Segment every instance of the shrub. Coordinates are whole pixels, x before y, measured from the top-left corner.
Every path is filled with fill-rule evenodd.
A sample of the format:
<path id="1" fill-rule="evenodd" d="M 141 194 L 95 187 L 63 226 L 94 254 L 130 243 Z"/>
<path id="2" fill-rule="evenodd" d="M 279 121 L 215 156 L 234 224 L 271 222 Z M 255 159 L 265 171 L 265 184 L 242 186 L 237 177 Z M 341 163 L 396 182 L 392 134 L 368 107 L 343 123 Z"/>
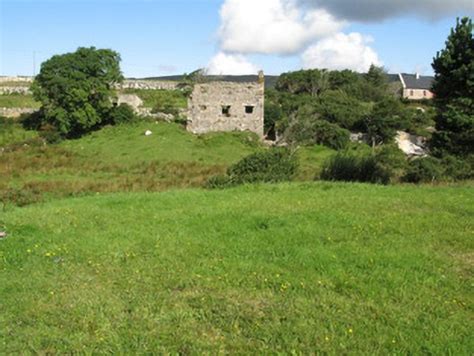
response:
<path id="1" fill-rule="evenodd" d="M 211 188 L 224 188 L 238 184 L 264 182 L 273 182 L 290 181 L 298 169 L 298 160 L 294 152 L 287 148 L 272 148 L 266 151 L 258 152 L 244 158 L 229 168 L 226 176 L 215 176 L 207 180 L 206 187 Z"/>
<path id="2" fill-rule="evenodd" d="M 2 202 L 4 210 L 7 205 L 17 206 L 21 207 L 32 204 L 37 203 L 42 201 L 42 197 L 41 192 L 37 189 L 29 189 L 24 187 L 22 188 L 10 188 L 0 191 L 0 202 Z"/>
<path id="3" fill-rule="evenodd" d="M 55 144 L 61 142 L 62 138 L 61 134 L 57 131 L 55 127 L 49 124 L 44 124 L 41 128 L 39 132 L 39 136 L 44 139 L 47 143 L 51 144 Z"/>
<path id="4" fill-rule="evenodd" d="M 235 184 L 233 184 L 230 177 L 227 175 L 215 175 L 217 176 L 213 176 L 206 181 L 205 187 L 209 189 L 220 189 L 228 187 L 230 187 Z"/>
<path id="5" fill-rule="evenodd" d="M 298 161 L 296 156 L 289 148 L 272 148 L 266 151 L 258 152 L 244 158 L 229 168 L 228 175 L 234 183 L 272 182 L 289 181 L 297 171 L 298 167 Z"/>
<path id="6" fill-rule="evenodd" d="M 395 137 L 397 130 L 404 129 L 409 125 L 406 122 L 405 108 L 399 99 L 387 97 L 374 104 L 372 112 L 366 119 L 364 123 L 364 130 L 368 135 L 372 145 L 377 145 L 391 142 Z"/>
<path id="7" fill-rule="evenodd" d="M 299 115 L 288 128 L 285 132 L 285 138 L 289 143 L 306 144 L 320 144 L 336 150 L 344 148 L 350 143 L 350 132 L 342 128 L 337 125 L 323 120 L 319 120 L 316 118 L 312 118 L 305 115 Z"/>
<path id="8" fill-rule="evenodd" d="M 470 155 L 462 159 L 451 155 L 445 155 L 441 160 L 441 164 L 443 165 L 445 177 L 453 180 L 457 180 L 474 179 L 474 155 Z"/>
<path id="9" fill-rule="evenodd" d="M 326 92 L 320 96 L 320 111 L 323 119 L 349 130 L 362 126 L 361 121 L 370 114 L 370 107 L 368 104 L 347 95 L 344 91 L 338 90 L 332 90 Z"/>
<path id="10" fill-rule="evenodd" d="M 440 160 L 432 157 L 425 157 L 421 158 L 415 159 L 409 162 L 407 170 L 405 174 L 401 179 L 405 182 L 413 183 L 432 182 L 440 179 L 443 175 L 443 168 L 441 164 Z"/>
<path id="11" fill-rule="evenodd" d="M 118 106 L 112 108 L 109 115 L 109 122 L 114 125 L 119 124 L 130 122 L 134 120 L 135 118 L 135 114 L 133 108 L 129 105 L 125 103 L 123 103 Z"/>
<path id="12" fill-rule="evenodd" d="M 403 153 L 399 152 L 394 148 L 389 147 L 383 147 L 374 152 L 362 153 L 346 151 L 337 153 L 331 157 L 324 163 L 321 175 L 321 179 L 325 180 L 338 181 L 364 182 L 380 184 L 387 184 L 397 181 L 403 172 L 405 164 Z"/>

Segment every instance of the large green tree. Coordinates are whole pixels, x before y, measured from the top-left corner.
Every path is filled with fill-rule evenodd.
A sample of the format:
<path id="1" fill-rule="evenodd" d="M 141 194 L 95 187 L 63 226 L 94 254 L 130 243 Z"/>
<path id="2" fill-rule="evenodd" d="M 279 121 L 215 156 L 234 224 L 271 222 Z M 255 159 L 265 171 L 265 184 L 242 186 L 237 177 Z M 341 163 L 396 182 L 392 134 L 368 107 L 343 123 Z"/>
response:
<path id="1" fill-rule="evenodd" d="M 76 137 L 88 132 L 106 123 L 110 116 L 113 108 L 114 85 L 124 79 L 119 67 L 120 57 L 118 53 L 109 49 L 98 49 L 91 47 L 89 48 L 78 48 L 76 52 L 53 56 L 42 64 L 40 74 L 35 78 L 32 88 L 35 98 L 41 102 L 42 106 L 36 122 L 37 126 L 47 125 L 52 126 L 64 137 Z"/>
<path id="2" fill-rule="evenodd" d="M 466 156 L 474 153 L 474 49 L 473 24 L 470 18 L 457 19 L 456 27 L 451 32 L 447 40 L 445 49 L 437 53 L 432 65 L 435 72 L 435 81 L 433 87 L 433 91 L 435 95 L 435 105 L 437 109 L 436 124 L 437 131 L 433 136 L 431 144 L 434 153 L 438 155 L 451 154 L 461 156 Z"/>

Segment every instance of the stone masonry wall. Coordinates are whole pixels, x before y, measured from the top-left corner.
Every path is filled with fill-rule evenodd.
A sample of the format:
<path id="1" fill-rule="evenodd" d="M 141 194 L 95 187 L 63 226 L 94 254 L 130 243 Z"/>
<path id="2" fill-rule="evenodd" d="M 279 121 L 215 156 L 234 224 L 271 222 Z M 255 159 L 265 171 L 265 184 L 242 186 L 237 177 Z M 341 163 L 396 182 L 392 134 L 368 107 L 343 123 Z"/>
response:
<path id="1" fill-rule="evenodd" d="M 229 82 L 214 82 L 202 84 L 196 84 L 192 94 L 188 102 L 188 123 L 187 127 L 188 131 L 198 134 L 217 131 L 249 131 L 257 133 L 261 137 L 263 137 L 264 123 L 264 82 L 262 76 L 258 82 L 241 83 Z"/>
<path id="2" fill-rule="evenodd" d="M 23 114 L 29 114 L 33 113 L 37 111 L 37 109 L 27 108 L 0 108 L 0 116 L 11 118 L 16 118 L 22 115 Z"/>
<path id="3" fill-rule="evenodd" d="M 20 94 L 24 95 L 31 94 L 30 88 L 29 87 L 21 86 L 7 86 L 3 87 L 0 87 L 0 95 L 16 94 Z"/>
<path id="4" fill-rule="evenodd" d="M 122 83 L 115 86 L 118 90 L 129 89 L 156 90 L 172 90 L 177 89 L 179 83 L 171 81 L 143 80 L 127 79 Z M 30 94 L 29 86 L 33 81 L 33 77 L 0 77 L 0 80 L 0 94 L 20 93 L 21 94 Z M 4 83 L 9 83 L 6 85 L 1 85 Z"/>
<path id="5" fill-rule="evenodd" d="M 117 85 L 117 89 L 123 90 L 124 89 L 129 89 L 162 90 L 172 90 L 177 89 L 179 82 L 167 81 L 141 80 L 124 80 L 123 84 Z"/>

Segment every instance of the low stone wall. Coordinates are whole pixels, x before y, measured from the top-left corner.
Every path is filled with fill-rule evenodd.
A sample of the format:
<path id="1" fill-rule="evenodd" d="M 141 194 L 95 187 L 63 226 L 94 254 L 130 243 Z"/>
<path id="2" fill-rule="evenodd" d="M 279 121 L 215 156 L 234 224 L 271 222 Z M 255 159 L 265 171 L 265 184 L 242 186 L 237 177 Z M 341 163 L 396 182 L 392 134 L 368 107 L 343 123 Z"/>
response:
<path id="1" fill-rule="evenodd" d="M 158 90 L 174 90 L 178 88 L 178 82 L 171 81 L 143 80 L 127 79 L 122 83 L 115 86 L 118 90 L 127 89 Z M 0 94 L 15 93 L 30 93 L 29 89 L 29 85 L 33 82 L 34 77 L 15 77 L 5 76 L 0 78 Z M 11 85 L 1 87 L 1 83 L 7 83 Z M 15 85 L 15 83 L 19 83 L 19 85 Z"/>
<path id="2" fill-rule="evenodd" d="M 0 85 L 1 83 L 12 82 L 23 82 L 32 83 L 34 78 L 33 77 L 25 76 L 0 76 Z"/>
<path id="3" fill-rule="evenodd" d="M 125 80 L 124 82 L 116 86 L 116 88 L 121 90 L 126 89 L 131 89 L 152 90 L 174 90 L 178 88 L 178 82 L 168 81 L 164 81 L 142 80 Z"/>
<path id="4" fill-rule="evenodd" d="M 17 94 L 21 94 L 26 95 L 31 94 L 31 91 L 29 87 L 21 86 L 7 86 L 3 87 L 0 87 L 0 95 Z"/>
<path id="5" fill-rule="evenodd" d="M 29 114 L 33 113 L 37 111 L 37 109 L 27 108 L 0 108 L 0 116 L 11 118 L 16 118 L 22 115 L 23 114 Z"/>

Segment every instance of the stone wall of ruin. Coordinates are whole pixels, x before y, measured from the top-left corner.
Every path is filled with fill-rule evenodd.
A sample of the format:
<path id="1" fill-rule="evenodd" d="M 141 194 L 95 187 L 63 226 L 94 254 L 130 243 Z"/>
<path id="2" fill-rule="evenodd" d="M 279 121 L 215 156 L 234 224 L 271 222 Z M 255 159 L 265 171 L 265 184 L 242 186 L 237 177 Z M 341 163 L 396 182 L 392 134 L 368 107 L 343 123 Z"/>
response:
<path id="1" fill-rule="evenodd" d="M 213 82 L 195 85 L 193 92 L 188 102 L 188 122 L 187 127 L 188 131 L 198 134 L 220 131 L 249 131 L 254 132 L 263 138 L 264 131 L 264 83 L 262 79 L 257 82 L 244 83 L 226 82 Z M 228 113 L 222 109 L 229 107 Z M 253 108 L 250 114 L 249 107 Z"/>

